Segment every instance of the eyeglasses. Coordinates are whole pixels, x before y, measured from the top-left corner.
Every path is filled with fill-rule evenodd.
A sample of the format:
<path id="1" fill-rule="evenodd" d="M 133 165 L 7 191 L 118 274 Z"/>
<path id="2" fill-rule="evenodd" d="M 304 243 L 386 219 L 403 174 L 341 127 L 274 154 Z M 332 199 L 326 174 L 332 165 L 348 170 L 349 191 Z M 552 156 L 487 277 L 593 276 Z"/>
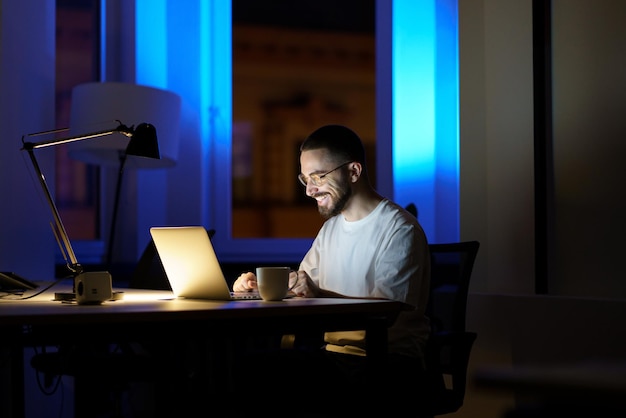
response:
<path id="1" fill-rule="evenodd" d="M 302 185 L 307 186 L 309 181 L 310 181 L 312 185 L 317 186 L 321 186 L 326 182 L 325 177 L 329 174 L 348 164 L 349 164 L 353 161 L 348 161 L 329 171 L 322 174 L 312 174 L 308 177 L 303 174 L 298 174 L 298 178 Z"/>

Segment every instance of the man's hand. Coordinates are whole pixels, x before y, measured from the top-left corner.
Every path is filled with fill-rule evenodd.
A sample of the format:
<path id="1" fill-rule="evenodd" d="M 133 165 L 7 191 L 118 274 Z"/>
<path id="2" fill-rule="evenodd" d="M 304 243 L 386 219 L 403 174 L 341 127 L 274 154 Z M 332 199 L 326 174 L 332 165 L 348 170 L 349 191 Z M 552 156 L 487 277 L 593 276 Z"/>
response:
<path id="1" fill-rule="evenodd" d="M 257 282 L 255 274 L 251 272 L 247 272 L 241 274 L 235 281 L 233 285 L 233 291 L 251 291 L 257 289 Z"/>
<path id="2" fill-rule="evenodd" d="M 320 289 L 319 288 L 305 271 L 292 271 L 290 274 L 290 278 L 289 282 L 290 286 L 290 290 L 297 296 L 302 297 L 317 297 L 319 293 Z"/>

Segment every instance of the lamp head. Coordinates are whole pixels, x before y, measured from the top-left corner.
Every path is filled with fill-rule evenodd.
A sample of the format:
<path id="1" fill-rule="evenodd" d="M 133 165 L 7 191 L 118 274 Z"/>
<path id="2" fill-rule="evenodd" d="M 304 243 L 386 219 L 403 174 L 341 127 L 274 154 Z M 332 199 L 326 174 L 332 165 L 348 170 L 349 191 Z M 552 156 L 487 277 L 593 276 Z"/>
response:
<path id="1" fill-rule="evenodd" d="M 161 159 L 155 127 L 148 123 L 142 123 L 133 129 L 133 125 L 129 128 L 120 123 L 117 130 L 124 135 L 130 138 L 130 140 L 126 148 L 126 154 L 136 156 L 157 159 Z"/>

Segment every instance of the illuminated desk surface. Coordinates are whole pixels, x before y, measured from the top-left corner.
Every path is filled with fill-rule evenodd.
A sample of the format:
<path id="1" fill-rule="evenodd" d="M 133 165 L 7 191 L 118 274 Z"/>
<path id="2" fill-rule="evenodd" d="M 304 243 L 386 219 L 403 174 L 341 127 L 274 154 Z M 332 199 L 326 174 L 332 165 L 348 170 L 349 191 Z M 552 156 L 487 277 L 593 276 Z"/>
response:
<path id="1" fill-rule="evenodd" d="M 274 302 L 255 300 L 231 301 L 217 301 L 174 298 L 171 292 L 163 291 L 132 289 L 113 289 L 124 292 L 123 300 L 105 302 L 100 305 L 80 305 L 73 303 L 66 303 L 53 300 L 53 289 L 31 299 L 18 300 L 4 299 L 0 300 L 0 328 L 19 326 L 65 326 L 82 323 L 97 324 L 101 323 L 112 324 L 138 322 L 185 321 L 214 321 L 219 319 L 226 320 L 282 318 L 286 323 L 314 317 L 334 316 L 339 325 L 326 324 L 332 328 L 343 328 L 342 318 L 356 321 L 383 317 L 392 322 L 401 310 L 406 309 L 406 305 L 396 301 L 356 299 L 316 298 L 292 298 Z"/>

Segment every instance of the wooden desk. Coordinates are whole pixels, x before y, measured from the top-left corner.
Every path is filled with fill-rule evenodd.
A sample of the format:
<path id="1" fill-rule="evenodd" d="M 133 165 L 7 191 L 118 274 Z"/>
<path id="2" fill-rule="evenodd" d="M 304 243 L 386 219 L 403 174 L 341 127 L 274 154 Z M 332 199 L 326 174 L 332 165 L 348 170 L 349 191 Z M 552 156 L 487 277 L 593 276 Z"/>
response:
<path id="1" fill-rule="evenodd" d="M 52 300 L 53 290 L 28 300 L 0 300 L 0 330 L 4 347 L 9 349 L 12 354 L 11 369 L 13 392 L 9 416 L 24 417 L 23 348 L 27 346 L 94 341 L 109 343 L 124 341 L 135 341 L 139 338 L 189 338 L 189 329 L 198 330 L 208 336 L 219 338 L 252 335 L 274 335 L 294 333 L 300 331 L 366 330 L 368 356 L 375 360 L 386 354 L 387 340 L 387 329 L 406 305 L 392 301 L 351 299 L 313 299 L 295 298 L 277 302 L 253 301 L 216 301 L 172 299 L 172 292 L 129 289 L 114 289 L 125 291 L 123 300 L 93 306 L 63 303 Z"/>

